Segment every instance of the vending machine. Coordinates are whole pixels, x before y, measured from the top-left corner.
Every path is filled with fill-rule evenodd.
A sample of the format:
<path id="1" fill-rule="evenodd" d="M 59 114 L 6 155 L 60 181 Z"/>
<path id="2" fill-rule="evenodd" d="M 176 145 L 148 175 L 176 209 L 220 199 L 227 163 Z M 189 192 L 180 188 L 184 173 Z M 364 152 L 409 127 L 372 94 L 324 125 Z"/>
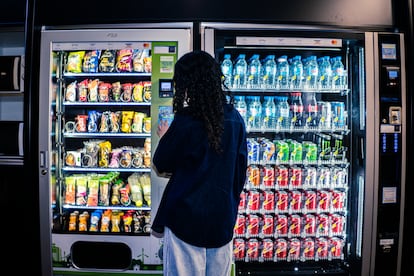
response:
<path id="1" fill-rule="evenodd" d="M 170 24 L 151 24 L 61 27 L 43 27 L 41 31 L 39 98 L 39 182 L 41 212 L 40 223 L 42 230 L 42 261 L 51 262 L 43 267 L 53 267 L 54 274 L 102 275 L 106 273 L 141 274 L 162 274 L 162 240 L 149 235 L 153 213 L 157 209 L 166 180 L 157 177 L 152 168 L 151 153 L 158 141 L 154 131 L 158 118 L 172 118 L 171 105 L 173 93 L 172 77 L 175 62 L 182 55 L 192 49 L 192 23 L 174 23 Z"/>
<path id="2" fill-rule="evenodd" d="M 200 23 L 201 46 L 221 63 L 227 89 L 233 91 L 236 107 L 245 118 L 248 135 L 249 163 L 245 188 L 242 194 L 233 240 L 236 275 L 400 275 L 404 201 L 406 130 L 405 120 L 406 108 L 405 60 L 404 37 L 402 33 L 373 32 L 286 25 L 210 23 Z"/>

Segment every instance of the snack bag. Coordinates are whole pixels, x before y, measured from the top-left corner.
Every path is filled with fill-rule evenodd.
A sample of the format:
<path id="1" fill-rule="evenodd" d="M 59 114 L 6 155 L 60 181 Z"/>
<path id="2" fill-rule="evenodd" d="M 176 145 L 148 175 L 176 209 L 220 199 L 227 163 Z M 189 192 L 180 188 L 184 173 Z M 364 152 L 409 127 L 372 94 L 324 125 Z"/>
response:
<path id="1" fill-rule="evenodd" d="M 83 59 L 85 55 L 85 51 L 73 51 L 75 52 L 70 52 L 68 53 L 67 62 L 66 71 L 70 73 L 82 73 L 82 65 Z"/>
<path id="2" fill-rule="evenodd" d="M 100 59 L 99 60 L 99 72 L 113 72 L 115 71 L 116 55 L 116 51 L 114 50 L 104 50 L 101 55 Z"/>
<path id="3" fill-rule="evenodd" d="M 133 50 L 131 49 L 122 49 L 117 51 L 116 62 L 116 71 L 119 72 L 132 72 L 132 62 Z"/>
<path id="4" fill-rule="evenodd" d="M 94 50 L 90 51 L 87 51 L 83 59 L 83 63 L 82 68 L 83 72 L 90 73 L 96 73 L 98 72 L 100 53 L 101 55 L 101 50 Z"/>

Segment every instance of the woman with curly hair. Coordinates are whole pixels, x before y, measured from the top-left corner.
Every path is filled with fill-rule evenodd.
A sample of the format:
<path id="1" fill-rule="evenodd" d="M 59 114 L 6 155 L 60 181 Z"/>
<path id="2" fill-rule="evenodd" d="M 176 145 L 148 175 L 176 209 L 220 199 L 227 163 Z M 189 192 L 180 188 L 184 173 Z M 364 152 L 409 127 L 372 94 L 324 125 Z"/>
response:
<path id="1" fill-rule="evenodd" d="M 245 183 L 247 163 L 247 145 L 244 121 L 232 103 L 232 97 L 223 90 L 223 77 L 220 66 L 212 56 L 203 51 L 194 51 L 184 55 L 176 62 L 173 80 L 175 88 L 173 103 L 174 118 L 170 126 L 162 121 L 157 130 L 160 140 L 153 157 L 153 164 L 159 174 L 167 174 L 170 178 L 164 192 L 152 226 L 153 233 L 163 233 L 163 263 L 164 275 L 195 276 L 202 275 L 229 276 L 232 260 L 232 240 L 241 192 Z"/>

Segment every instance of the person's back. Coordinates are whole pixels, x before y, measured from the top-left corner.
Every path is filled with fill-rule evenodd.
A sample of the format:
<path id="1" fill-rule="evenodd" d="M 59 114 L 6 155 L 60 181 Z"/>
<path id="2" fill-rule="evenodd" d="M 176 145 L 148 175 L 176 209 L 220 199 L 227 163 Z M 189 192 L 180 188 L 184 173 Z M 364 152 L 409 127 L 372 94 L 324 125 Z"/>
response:
<path id="1" fill-rule="evenodd" d="M 158 131 L 161 138 L 153 156 L 153 163 L 159 173 L 166 173 L 171 175 L 152 226 L 154 232 L 163 232 L 165 227 L 164 244 L 164 272 L 169 275 L 211 275 L 214 267 L 214 273 L 227 273 L 232 259 L 232 236 L 241 192 L 246 178 L 247 156 L 246 135 L 244 121 L 231 103 L 226 103 L 227 99 L 222 87 L 222 73 L 219 65 L 208 53 L 197 51 L 185 55 L 177 61 L 174 74 L 175 90 L 173 105 L 175 116 L 170 126 L 161 123 Z M 183 268 L 180 262 L 184 249 L 187 253 L 191 249 L 192 255 Z M 217 257 L 202 259 L 213 252 L 224 254 Z"/>

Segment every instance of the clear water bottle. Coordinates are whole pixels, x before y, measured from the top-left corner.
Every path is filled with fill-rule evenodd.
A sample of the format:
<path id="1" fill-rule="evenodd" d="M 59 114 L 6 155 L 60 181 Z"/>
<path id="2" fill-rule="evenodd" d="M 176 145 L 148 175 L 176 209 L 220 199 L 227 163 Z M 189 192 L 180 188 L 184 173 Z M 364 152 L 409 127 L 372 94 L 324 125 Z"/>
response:
<path id="1" fill-rule="evenodd" d="M 304 117 L 305 125 L 308 127 L 317 127 L 319 122 L 318 102 L 317 102 L 315 93 L 306 93 L 306 96 L 304 97 L 305 113 Z"/>
<path id="2" fill-rule="evenodd" d="M 260 77 L 262 72 L 262 65 L 260 61 L 260 57 L 258 54 L 254 54 L 249 60 L 248 69 L 248 79 L 247 86 L 250 88 L 259 88 L 261 79 Z"/>
<path id="3" fill-rule="evenodd" d="M 236 60 L 234 65 L 233 68 L 233 87 L 237 89 L 244 88 L 246 88 L 247 72 L 247 62 L 245 58 L 245 54 L 240 54 Z"/>
<path id="4" fill-rule="evenodd" d="M 245 96 L 237 95 L 235 96 L 234 97 L 234 105 L 237 111 L 239 112 L 245 123 L 246 125 L 247 121 L 246 119 L 247 113 L 247 105 L 245 100 Z"/>
<path id="5" fill-rule="evenodd" d="M 319 67 L 319 83 L 322 89 L 323 88 L 331 88 L 332 72 L 331 64 L 329 56 L 325 56 L 323 57 L 322 57 L 318 67 Z"/>
<path id="6" fill-rule="evenodd" d="M 292 88 L 302 88 L 303 72 L 303 64 L 301 58 L 301 56 L 297 55 L 299 56 L 294 56 L 290 65 L 290 83 Z"/>
<path id="7" fill-rule="evenodd" d="M 290 106 L 288 102 L 288 97 L 286 96 L 275 96 L 276 104 L 277 118 L 276 127 L 284 129 L 289 128 L 290 124 Z"/>
<path id="8" fill-rule="evenodd" d="M 344 67 L 341 56 L 337 56 L 332 59 L 332 66 L 333 84 L 334 88 L 340 89 L 345 88 L 346 84 L 345 72 Z"/>
<path id="9" fill-rule="evenodd" d="M 292 91 L 290 100 L 291 122 L 291 126 L 294 127 L 301 127 L 304 125 L 303 118 L 303 113 L 304 109 L 302 100 L 301 96 L 301 92 L 293 92 Z"/>
<path id="10" fill-rule="evenodd" d="M 282 88 L 287 88 L 289 83 L 289 65 L 286 54 L 282 56 L 280 56 L 277 60 L 277 73 L 278 79 L 277 77 L 278 85 Z"/>
<path id="11" fill-rule="evenodd" d="M 247 106 L 247 128 L 250 129 L 257 129 L 261 128 L 261 124 L 262 120 L 261 118 L 262 112 L 262 105 L 260 101 L 260 96 L 250 96 L 250 100 Z"/>
<path id="12" fill-rule="evenodd" d="M 231 55 L 229 54 L 225 54 L 224 57 L 223 61 L 221 63 L 221 68 L 224 78 L 224 83 L 227 88 L 231 88 L 232 81 L 233 67 L 233 63 L 231 59 Z"/>
<path id="13" fill-rule="evenodd" d="M 276 77 L 277 69 L 277 65 L 275 59 L 275 55 L 268 55 L 263 62 L 263 68 L 262 73 L 263 71 L 262 78 L 262 87 L 270 89 L 275 88 Z"/>
<path id="14" fill-rule="evenodd" d="M 316 89 L 317 87 L 317 83 L 319 75 L 319 70 L 316 56 L 311 56 L 307 59 L 306 66 L 305 65 L 306 69 L 304 72 L 305 76 L 305 87 L 308 89 Z"/>
<path id="15" fill-rule="evenodd" d="M 264 96 L 264 101 L 262 105 L 262 128 L 267 129 L 274 129 L 276 126 L 276 107 L 273 96 Z"/>

